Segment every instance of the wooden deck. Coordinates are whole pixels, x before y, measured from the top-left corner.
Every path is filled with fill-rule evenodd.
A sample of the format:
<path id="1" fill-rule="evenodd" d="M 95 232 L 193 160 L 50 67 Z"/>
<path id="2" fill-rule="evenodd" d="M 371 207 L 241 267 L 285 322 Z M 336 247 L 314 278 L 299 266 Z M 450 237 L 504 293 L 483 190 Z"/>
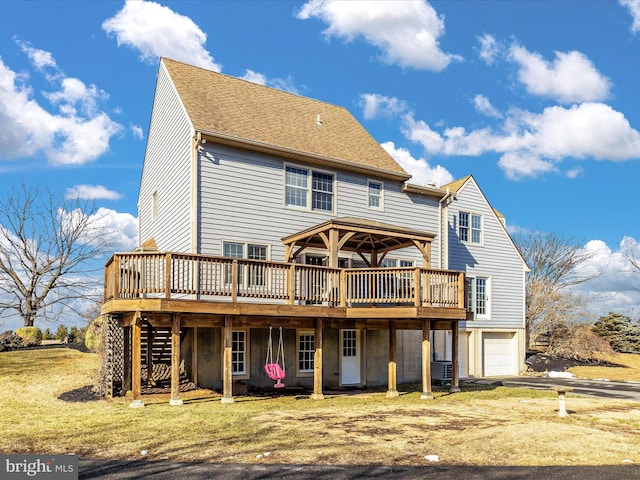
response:
<path id="1" fill-rule="evenodd" d="M 105 286 L 102 314 L 130 314 L 140 311 L 156 315 L 161 322 L 162 314 L 180 313 L 187 322 L 190 315 L 199 318 L 201 327 L 205 315 L 222 319 L 224 315 L 302 318 L 348 319 L 400 319 L 469 320 L 465 305 L 465 277 L 463 272 L 415 267 L 389 268 L 341 269 L 291 263 L 251 260 L 178 253 L 141 252 L 112 255 L 105 268 Z"/>
<path id="2" fill-rule="evenodd" d="M 141 406 L 142 328 L 144 323 L 150 328 L 171 328 L 171 405 L 182 404 L 179 395 L 180 335 L 184 328 L 220 328 L 223 348 L 223 403 L 233 402 L 232 353 L 232 330 L 239 327 L 267 328 L 276 316 L 285 328 L 312 328 L 315 333 L 313 385 L 313 399 L 323 399 L 323 328 L 354 328 L 385 329 L 389 330 L 388 396 L 397 396 L 396 377 L 396 331 L 403 329 L 422 330 L 422 353 L 421 358 L 423 393 L 421 398 L 432 399 L 430 367 L 431 354 L 430 333 L 432 329 L 452 330 L 452 392 L 458 391 L 458 321 L 473 319 L 465 308 L 465 276 L 463 272 L 415 267 L 344 269 L 280 262 L 250 260 L 167 252 L 136 252 L 112 255 L 105 268 L 105 283 L 102 313 L 115 316 L 121 327 L 126 329 L 123 358 L 130 359 L 131 365 L 125 362 L 132 391 L 132 407 Z"/>

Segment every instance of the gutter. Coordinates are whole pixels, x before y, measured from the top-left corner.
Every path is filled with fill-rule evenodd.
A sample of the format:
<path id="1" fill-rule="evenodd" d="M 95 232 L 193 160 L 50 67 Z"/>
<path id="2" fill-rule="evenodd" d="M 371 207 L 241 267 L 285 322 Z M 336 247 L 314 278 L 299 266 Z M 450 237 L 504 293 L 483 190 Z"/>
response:
<path id="1" fill-rule="evenodd" d="M 364 173 L 383 178 L 406 182 L 411 176 L 406 173 L 399 173 L 376 167 L 358 164 L 353 162 L 340 159 L 279 146 L 267 143 L 219 133 L 200 129 L 196 129 L 196 134 L 205 135 L 213 140 L 225 145 L 244 147 L 250 146 L 259 151 L 267 152 L 280 153 L 289 158 L 300 160 L 306 159 L 314 163 L 322 165 L 335 165 L 347 170 Z"/>

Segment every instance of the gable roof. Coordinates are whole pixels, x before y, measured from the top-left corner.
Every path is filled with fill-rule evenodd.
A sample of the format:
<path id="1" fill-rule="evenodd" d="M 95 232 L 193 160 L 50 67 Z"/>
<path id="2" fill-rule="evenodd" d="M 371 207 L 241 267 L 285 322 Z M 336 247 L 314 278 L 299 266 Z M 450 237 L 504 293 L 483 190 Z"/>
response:
<path id="1" fill-rule="evenodd" d="M 470 181 L 474 184 L 486 205 L 497 219 L 500 226 L 504 232 L 506 237 L 525 267 L 525 271 L 529 272 L 529 268 L 522 254 L 518 248 L 510 234 L 508 232 L 506 226 L 505 217 L 496 209 L 491 206 L 484 193 L 471 174 L 441 187 L 445 189 L 448 188 L 451 193 L 459 193 L 462 188 Z"/>
<path id="2" fill-rule="evenodd" d="M 160 62 L 166 69 L 173 83 L 196 132 L 212 141 L 268 153 L 317 164 L 374 174 L 403 181 L 411 177 L 380 145 L 345 108 L 261 85 L 172 60 L 163 57 Z"/>
<path id="3" fill-rule="evenodd" d="M 468 176 L 463 177 L 448 184 L 444 185 L 443 184 L 440 188 L 444 190 L 448 189 L 452 193 L 457 193 L 472 176 L 470 175 L 466 175 Z"/>

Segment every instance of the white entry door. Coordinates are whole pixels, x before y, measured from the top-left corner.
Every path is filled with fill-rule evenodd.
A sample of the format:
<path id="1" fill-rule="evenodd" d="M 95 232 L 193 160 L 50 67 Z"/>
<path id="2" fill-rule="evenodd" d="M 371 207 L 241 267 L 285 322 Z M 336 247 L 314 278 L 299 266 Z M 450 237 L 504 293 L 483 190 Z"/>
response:
<path id="1" fill-rule="evenodd" d="M 343 385 L 355 385 L 361 383 L 360 340 L 359 330 L 340 330 L 341 360 L 341 370 L 340 383 Z"/>

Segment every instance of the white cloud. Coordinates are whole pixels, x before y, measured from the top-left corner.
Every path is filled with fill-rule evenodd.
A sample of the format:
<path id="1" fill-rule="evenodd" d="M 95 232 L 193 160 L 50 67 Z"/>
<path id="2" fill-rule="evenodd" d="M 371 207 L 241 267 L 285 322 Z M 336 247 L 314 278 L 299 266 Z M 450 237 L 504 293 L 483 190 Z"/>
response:
<path id="1" fill-rule="evenodd" d="M 631 30 L 634 34 L 640 32 L 640 0 L 619 0 L 620 5 L 627 7 L 633 19 Z"/>
<path id="2" fill-rule="evenodd" d="M 567 178 L 572 179 L 576 178 L 584 173 L 584 169 L 580 167 L 579 167 L 568 170 L 565 174 Z"/>
<path id="3" fill-rule="evenodd" d="M 130 124 L 130 128 L 133 135 L 135 139 L 142 140 L 144 137 L 144 133 L 142 127 L 138 125 L 132 124 Z"/>
<path id="4" fill-rule="evenodd" d="M 477 111 L 487 116 L 491 117 L 498 118 L 502 116 L 500 112 L 492 105 L 488 98 L 480 94 L 476 94 L 473 98 L 473 103 Z"/>
<path id="5" fill-rule="evenodd" d="M 115 200 L 119 199 L 123 196 L 118 192 L 112 191 L 101 185 L 94 185 L 82 184 L 67 189 L 65 193 L 65 199 L 89 199 L 94 200 L 98 199 Z"/>
<path id="6" fill-rule="evenodd" d="M 99 208 L 91 218 L 93 226 L 104 231 L 106 238 L 101 239 L 107 241 L 111 250 L 118 252 L 126 252 L 131 251 L 138 246 L 138 219 L 130 214 L 118 212 L 114 210 L 105 208 Z"/>
<path id="7" fill-rule="evenodd" d="M 514 44 L 509 50 L 509 58 L 520 66 L 518 74 L 520 80 L 531 94 L 549 98 L 565 103 L 592 101 L 599 101 L 608 97 L 611 84 L 608 78 L 601 75 L 585 55 L 577 51 L 563 52 L 555 52 L 555 61 L 547 62 L 539 53 L 531 53 L 524 47 Z"/>
<path id="8" fill-rule="evenodd" d="M 188 17 L 177 13 L 167 7 L 154 2 L 133 0 L 127 0 L 123 8 L 114 16 L 103 22 L 102 27 L 107 33 L 116 37 L 118 45 L 127 45 L 138 50 L 143 61 L 153 62 L 159 57 L 163 56 L 218 72 L 222 69 L 204 47 L 207 37 L 205 33 Z"/>
<path id="9" fill-rule="evenodd" d="M 480 57 L 486 64 L 491 65 L 493 64 L 498 56 L 501 52 L 502 48 L 501 46 L 492 35 L 488 34 L 484 34 L 477 37 L 480 47 L 478 53 Z"/>
<path id="10" fill-rule="evenodd" d="M 108 95 L 94 85 L 87 86 L 80 80 L 76 78 L 62 78 L 61 83 L 61 89 L 53 92 L 44 92 L 43 94 L 53 105 L 57 105 L 68 114 L 74 115 L 78 106 L 82 113 L 89 115 L 96 114 L 98 100 L 108 100 Z"/>
<path id="11" fill-rule="evenodd" d="M 334 36 L 350 41 L 361 36 L 369 43 L 379 48 L 382 53 L 382 60 L 387 63 L 420 70 L 442 71 L 454 60 L 461 60 L 460 56 L 446 53 L 441 50 L 438 41 L 445 29 L 443 17 L 439 16 L 430 4 L 424 1 L 396 1 L 392 2 L 370 1 L 309 0 L 298 12 L 297 18 L 304 20 L 311 18 L 317 18 L 329 25 L 324 32 L 327 38 Z"/>
<path id="12" fill-rule="evenodd" d="M 447 128 L 441 133 L 434 130 L 425 122 L 414 120 L 412 113 L 404 116 L 403 134 L 409 139 L 422 145 L 428 154 L 476 156 L 491 152 L 502 154 L 499 164 L 509 178 L 535 177 L 543 173 L 558 171 L 558 164 L 567 158 L 618 161 L 640 159 L 640 132 L 632 128 L 624 115 L 601 103 L 584 103 L 567 108 L 559 106 L 548 107 L 540 114 L 514 109 L 508 113 L 499 129 L 483 128 L 468 132 L 462 127 Z"/>
<path id="13" fill-rule="evenodd" d="M 23 52 L 27 54 L 32 63 L 37 69 L 42 71 L 48 67 L 58 70 L 57 63 L 50 52 L 32 47 L 28 42 L 24 42 L 16 38 L 14 39 L 16 44 L 21 48 Z"/>
<path id="14" fill-rule="evenodd" d="M 250 82 L 255 83 L 261 85 L 266 85 L 267 83 L 267 79 L 265 75 L 261 73 L 254 72 L 253 70 L 247 69 L 244 76 L 241 77 L 241 78 Z"/>
<path id="15" fill-rule="evenodd" d="M 503 170 L 508 178 L 514 180 L 518 180 L 527 177 L 535 178 L 544 173 L 553 172 L 557 172 L 557 168 L 550 161 L 541 159 L 536 155 L 529 152 L 521 152 L 515 151 L 506 153 L 499 159 L 498 164 Z"/>
<path id="16" fill-rule="evenodd" d="M 443 167 L 439 165 L 432 167 L 426 159 L 422 158 L 417 159 L 412 156 L 409 151 L 403 148 L 396 148 L 394 143 L 390 141 L 380 144 L 412 177 L 409 181 L 409 183 L 421 185 L 426 185 L 430 183 L 434 183 L 438 186 L 452 182 L 454 179 L 453 175 Z"/>
<path id="17" fill-rule="evenodd" d="M 360 97 L 360 105 L 363 111 L 363 115 L 366 120 L 371 120 L 377 118 L 384 117 L 391 118 L 402 114 L 406 112 L 408 108 L 405 102 L 395 97 L 390 97 L 378 94 L 362 94 Z"/>
<path id="18" fill-rule="evenodd" d="M 26 76 L 17 74 L 0 60 L 0 111 L 0 122 L 3 132 L 0 136 L 0 160 L 9 160 L 40 155 L 45 157 L 53 164 L 83 164 L 94 160 L 108 151 L 110 139 L 121 131 L 121 126 L 110 118 L 106 113 L 99 111 L 97 104 L 108 96 L 94 85 L 86 86 L 81 80 L 71 77 L 66 77 L 63 72 L 57 69 L 46 77 L 56 89 L 43 94 L 59 112 L 53 112 L 37 102 L 34 98 L 32 86 L 25 84 Z M 36 59 L 35 67 L 40 69 L 44 63 L 51 69 L 56 65 L 52 55 L 47 56 L 38 49 L 39 54 L 31 57 Z M 22 49 L 25 50 L 27 44 L 23 43 Z"/>
<path id="19" fill-rule="evenodd" d="M 640 255 L 640 245 L 634 238 L 624 236 L 617 250 L 613 251 L 602 240 L 592 240 L 585 244 L 584 249 L 591 257 L 580 269 L 582 275 L 586 277 L 597 275 L 596 277 L 577 286 L 574 290 L 590 299 L 590 311 L 597 317 L 613 312 L 628 314 L 634 317 L 638 315 L 638 300 L 640 300 L 640 275 L 629 263 L 624 256 L 623 252 L 629 249 Z"/>
<path id="20" fill-rule="evenodd" d="M 297 94 L 298 92 L 291 78 L 286 79 L 278 78 L 269 79 L 266 75 L 247 69 L 244 76 L 240 77 L 243 79 L 260 85 L 267 86 L 292 93 Z"/>

